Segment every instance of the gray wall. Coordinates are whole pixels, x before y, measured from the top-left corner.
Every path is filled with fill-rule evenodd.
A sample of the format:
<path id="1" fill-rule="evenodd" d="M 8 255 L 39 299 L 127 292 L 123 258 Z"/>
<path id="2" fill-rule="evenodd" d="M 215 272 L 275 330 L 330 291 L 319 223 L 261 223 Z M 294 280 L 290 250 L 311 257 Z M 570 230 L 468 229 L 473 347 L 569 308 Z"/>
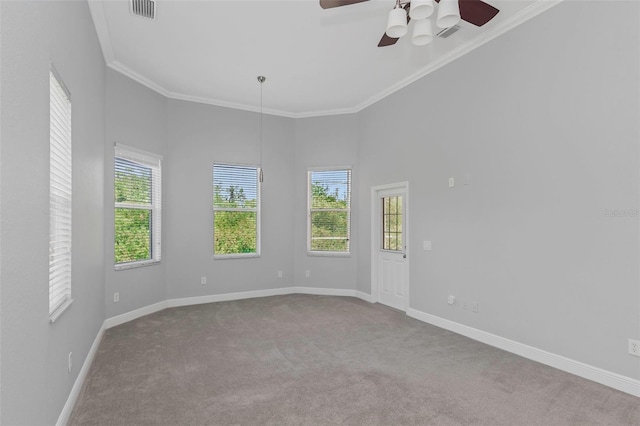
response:
<path id="1" fill-rule="evenodd" d="M 606 209 L 639 209 L 639 4 L 632 2 L 569 2 L 555 7 L 360 113 L 359 184 L 359 214 L 358 290 L 370 292 L 370 202 L 368 192 L 370 186 L 406 180 L 410 182 L 411 216 L 411 307 L 626 376 L 640 378 L 638 359 L 627 354 L 627 337 L 640 338 L 638 217 L 607 217 Z M 479 313 L 447 305 L 448 294 L 479 303 Z M 593 31 L 614 20 L 619 31 Z M 422 251 L 422 240 L 433 240 L 433 251 Z M 447 178 L 455 177 L 458 185 L 448 189 Z M 465 174 L 469 176 L 471 185 L 463 185 Z"/>
<path id="2" fill-rule="evenodd" d="M 107 70 L 107 118 L 105 206 L 113 204 L 113 142 L 117 141 L 163 155 L 163 259 L 160 265 L 120 271 L 113 271 L 113 209 L 107 207 L 105 219 L 105 298 L 107 318 L 169 299 L 299 286 L 347 289 L 356 289 L 356 256 L 343 258 L 311 257 L 306 255 L 306 172 L 308 167 L 353 166 L 354 200 L 357 195 L 357 114 L 295 120 L 269 115 L 264 115 L 263 158 L 265 181 L 262 185 L 261 258 L 212 260 L 212 193 L 211 170 L 214 162 L 260 164 L 259 115 L 254 113 L 168 99 L 111 70 Z M 357 253 L 357 203 L 353 205 L 352 216 L 352 252 Z M 113 294 L 120 292 L 120 303 L 113 303 Z M 199 283 L 202 276 L 208 277 L 206 286 Z M 311 278 L 305 278 L 305 270 L 311 270 Z M 283 278 L 276 277 L 279 270 L 283 271 Z"/>
<path id="3" fill-rule="evenodd" d="M 105 70 L 86 2 L 0 2 L 2 111 L 0 181 L 0 231 L 1 424 L 50 424 L 56 421 L 103 319 L 167 299 L 298 286 L 370 290 L 370 186 L 408 180 L 411 186 L 411 307 L 630 377 L 640 378 L 637 359 L 626 354 L 626 338 L 640 336 L 638 218 L 606 216 L 606 210 L 639 208 L 639 4 L 631 2 L 565 2 L 360 113 L 352 115 L 293 120 L 266 115 L 264 119 L 264 160 L 262 257 L 257 259 L 212 260 L 211 169 L 213 162 L 259 163 L 259 115 L 252 113 L 167 99 L 114 72 Z M 52 60 L 72 93 L 74 149 L 74 236 L 73 305 L 53 324 L 48 324 L 48 68 Z M 113 272 L 113 144 L 114 140 L 163 155 L 163 264 L 127 271 Z M 353 255 L 344 259 L 306 256 L 306 167 L 353 165 Z M 462 300 L 479 302 L 479 314 L 446 305 L 448 293 Z M 607 21 L 616 21 L 619 32 L 593 31 Z M 68 352 L 74 352 L 74 371 L 66 373 Z M 433 252 L 421 251 L 422 240 L 433 240 Z M 458 186 L 447 188 L 449 176 L 457 177 Z M 113 291 L 120 291 L 121 303 L 112 303 Z M 208 276 L 208 285 L 200 285 L 200 276 Z"/>
<path id="4" fill-rule="evenodd" d="M 81 366 L 105 318 L 103 261 L 104 181 L 104 63 L 86 2 L 0 2 L 2 35 L 1 46 L 2 123 L 1 208 L 2 225 L 1 244 L 1 328 L 2 424 L 54 424 L 58 418 Z M 49 154 L 49 62 L 54 64 L 71 93 L 72 101 L 73 183 L 73 240 L 72 305 L 51 325 L 48 317 Z M 71 375 L 67 371 L 67 355 L 73 351 L 74 367 Z"/>
<path id="5" fill-rule="evenodd" d="M 293 199 L 294 177 L 294 125 L 291 119 L 268 115 L 264 115 L 263 158 L 264 180 L 262 185 L 261 218 L 261 258 L 213 260 L 212 169 L 214 162 L 252 164 L 260 164 L 260 114 L 188 102 L 170 100 L 168 104 L 168 140 L 166 194 L 163 213 L 166 225 L 164 232 L 167 270 L 167 283 L 168 299 L 289 287 L 293 285 L 293 232 L 294 208 Z M 207 285 L 200 284 L 200 276 L 207 276 Z M 283 270 L 284 278 L 277 278 L 277 270 Z"/>
<path id="6" fill-rule="evenodd" d="M 105 167 L 105 219 L 104 224 L 105 246 L 105 294 L 106 314 L 108 318 L 162 301 L 166 300 L 166 267 L 164 247 L 169 244 L 169 240 L 162 234 L 162 261 L 158 264 L 137 268 L 114 271 L 114 143 L 116 142 L 167 157 L 167 98 L 112 70 L 106 69 L 106 114 Z M 166 165 L 170 162 L 165 158 L 162 164 L 163 196 L 163 206 L 169 205 L 170 199 L 165 198 L 166 192 L 165 184 L 169 181 Z M 119 292 L 120 300 L 117 304 L 113 302 L 113 292 Z M 163 216 L 162 230 L 167 225 Z"/>
<path id="7" fill-rule="evenodd" d="M 299 286 L 319 288 L 355 289 L 357 273 L 355 253 L 358 253 L 357 235 L 358 231 L 358 207 L 355 201 L 358 194 L 357 186 L 358 180 L 358 127 L 357 114 L 298 119 L 295 123 L 295 174 L 294 178 L 295 198 L 295 219 L 293 223 L 295 227 L 295 283 Z M 307 168 L 338 167 L 352 167 L 352 213 L 351 256 L 344 257 L 307 256 Z M 305 271 L 310 271 L 310 277 L 306 278 Z"/>

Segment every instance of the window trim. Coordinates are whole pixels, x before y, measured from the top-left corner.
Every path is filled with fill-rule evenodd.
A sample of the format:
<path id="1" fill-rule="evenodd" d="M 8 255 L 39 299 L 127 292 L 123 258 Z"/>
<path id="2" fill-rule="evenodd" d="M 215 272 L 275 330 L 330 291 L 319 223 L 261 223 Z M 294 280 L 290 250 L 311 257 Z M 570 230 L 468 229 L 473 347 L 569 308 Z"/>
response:
<path id="1" fill-rule="evenodd" d="M 155 265 L 161 263 L 162 235 L 162 164 L 163 156 L 120 143 L 116 142 L 114 145 L 114 175 L 113 179 L 114 185 L 114 240 L 115 238 L 115 208 L 125 208 L 145 210 L 150 210 L 152 219 L 151 244 L 151 259 L 146 259 L 127 262 L 115 263 L 115 253 L 114 256 L 114 270 L 119 271 Z M 154 195 L 151 205 L 141 205 L 115 202 L 115 158 L 121 158 L 125 160 L 137 163 L 150 168 L 152 172 L 152 191 Z"/>
<path id="2" fill-rule="evenodd" d="M 49 189 L 49 233 L 50 237 L 49 244 L 49 322 L 54 323 L 73 302 L 72 294 L 73 252 L 73 220 L 73 139 L 72 110 L 71 94 L 53 64 L 50 64 L 49 81 L 49 101 L 50 107 L 49 116 L 50 120 Z M 68 144 L 69 153 L 68 158 L 64 158 L 63 162 L 68 164 L 68 187 L 62 188 L 65 193 L 68 189 L 68 219 L 69 223 L 68 238 L 68 270 L 65 274 L 64 282 L 52 288 L 51 275 L 51 262 L 53 258 L 51 236 L 53 232 L 51 228 L 51 222 L 62 214 L 56 210 L 52 211 L 51 199 L 52 197 L 52 188 L 64 182 L 57 180 L 53 172 L 53 152 L 54 144 L 51 137 L 52 130 L 51 126 L 51 122 L 54 117 L 51 107 L 52 101 L 61 99 L 54 98 L 51 84 L 52 78 L 60 89 L 68 104 L 69 112 L 69 121 L 62 124 L 68 127 L 68 140 L 62 141 L 61 144 Z M 61 289 L 63 290 L 63 297 L 59 303 L 52 305 L 51 300 L 52 293 Z M 56 152 L 62 148 L 56 141 Z"/>
<path id="3" fill-rule="evenodd" d="M 351 257 L 352 252 L 351 241 L 351 227 L 352 223 L 351 216 L 351 209 L 353 189 L 353 168 L 349 165 L 343 166 L 315 167 L 308 167 L 307 170 L 307 256 L 314 257 L 337 257 L 342 258 Z M 347 209 L 327 209 L 325 210 L 342 211 L 347 211 L 348 215 L 347 238 L 349 250 L 347 251 L 328 251 L 312 250 L 311 247 L 311 195 L 311 178 L 312 172 L 321 172 L 324 171 L 349 171 L 349 201 Z"/>
<path id="4" fill-rule="evenodd" d="M 214 175 L 214 170 L 215 166 L 226 166 L 231 167 L 254 168 L 256 171 L 256 178 L 257 200 L 255 212 L 256 212 L 256 253 L 242 253 L 220 254 L 215 254 L 215 215 L 216 207 L 212 205 L 211 216 L 213 243 L 213 260 L 225 260 L 240 259 L 261 258 L 261 216 L 262 191 L 260 177 L 261 166 L 256 164 L 237 163 L 229 162 L 214 162 L 211 168 L 212 186 L 212 191 L 215 191 L 215 186 L 213 181 Z M 246 209 L 230 209 L 218 208 L 218 211 L 254 211 Z"/>

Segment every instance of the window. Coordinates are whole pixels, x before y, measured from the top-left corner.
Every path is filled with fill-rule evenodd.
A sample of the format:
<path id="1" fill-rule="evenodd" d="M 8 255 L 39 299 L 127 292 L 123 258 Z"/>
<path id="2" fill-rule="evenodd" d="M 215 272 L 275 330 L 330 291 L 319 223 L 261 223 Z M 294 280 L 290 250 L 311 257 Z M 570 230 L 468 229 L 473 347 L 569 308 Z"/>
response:
<path id="1" fill-rule="evenodd" d="M 213 164 L 213 202 L 214 224 L 214 257 L 259 257 L 260 245 L 260 194 L 259 167 L 222 164 Z"/>
<path id="2" fill-rule="evenodd" d="M 382 245 L 382 250 L 395 251 L 403 251 L 404 247 L 403 242 L 403 228 L 403 213 L 402 209 L 403 205 L 403 198 L 400 194 L 395 196 L 382 197 L 383 232 Z"/>
<path id="3" fill-rule="evenodd" d="M 117 143 L 115 150 L 114 173 L 114 190 L 115 200 L 114 241 L 115 269 L 124 269 L 133 267 L 144 266 L 160 262 L 161 256 L 161 165 L 162 157 Z"/>
<path id="4" fill-rule="evenodd" d="M 72 146 L 71 123 L 71 99 L 69 93 L 53 68 L 50 72 L 50 186 L 49 190 L 50 204 L 49 281 L 49 311 L 50 321 L 54 322 L 61 313 L 71 304 L 72 232 Z"/>
<path id="5" fill-rule="evenodd" d="M 348 254 L 350 250 L 350 207 L 351 185 L 351 169 L 340 169 L 338 170 L 309 170 L 308 175 L 308 248 L 309 254 Z"/>

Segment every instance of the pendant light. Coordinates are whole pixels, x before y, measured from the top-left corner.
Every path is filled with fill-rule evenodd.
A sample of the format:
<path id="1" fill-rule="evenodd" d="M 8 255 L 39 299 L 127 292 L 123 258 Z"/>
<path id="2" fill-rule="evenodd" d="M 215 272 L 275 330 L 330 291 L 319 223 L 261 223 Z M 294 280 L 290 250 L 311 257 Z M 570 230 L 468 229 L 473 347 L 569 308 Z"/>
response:
<path id="1" fill-rule="evenodd" d="M 430 17 L 434 11 L 435 8 L 433 0 L 412 0 L 410 5 L 409 16 L 414 20 L 422 20 Z"/>
<path id="2" fill-rule="evenodd" d="M 440 28 L 449 29 L 456 26 L 461 19 L 459 0 L 395 0 L 394 8 L 389 12 L 386 29 L 386 36 L 393 39 L 399 39 L 408 33 L 409 20 L 413 26 L 413 30 L 411 38 L 414 45 L 419 46 L 427 45 L 433 41 L 434 37 L 434 33 L 433 24 L 430 18 L 435 12 L 435 25 Z M 395 43 L 396 40 L 389 42 L 383 38 L 378 46 L 386 46 Z M 498 10 L 487 4 L 479 2 L 496 11 L 489 19 L 496 14 Z M 481 14 L 486 12 L 476 12 Z"/>
<path id="3" fill-rule="evenodd" d="M 388 20 L 387 24 L 386 33 L 389 37 L 394 38 L 399 38 L 405 35 L 408 31 L 407 14 L 406 10 L 400 5 L 400 0 L 397 0 L 396 5 L 390 12 L 388 16 Z"/>
<path id="4" fill-rule="evenodd" d="M 415 21 L 413 30 L 412 39 L 412 43 L 417 46 L 420 46 L 428 44 L 433 40 L 433 34 L 431 21 L 428 19 L 423 19 Z"/>
<path id="5" fill-rule="evenodd" d="M 263 180 L 263 168 L 262 164 L 263 160 L 263 92 L 262 87 L 263 89 L 263 84 L 267 78 L 261 75 L 256 78 L 260 84 L 260 165 L 259 180 L 262 184 Z"/>
<path id="6" fill-rule="evenodd" d="M 458 0 L 441 0 L 439 4 L 437 16 L 436 23 L 439 28 L 449 28 L 455 25 L 460 21 L 461 17 L 460 13 Z"/>

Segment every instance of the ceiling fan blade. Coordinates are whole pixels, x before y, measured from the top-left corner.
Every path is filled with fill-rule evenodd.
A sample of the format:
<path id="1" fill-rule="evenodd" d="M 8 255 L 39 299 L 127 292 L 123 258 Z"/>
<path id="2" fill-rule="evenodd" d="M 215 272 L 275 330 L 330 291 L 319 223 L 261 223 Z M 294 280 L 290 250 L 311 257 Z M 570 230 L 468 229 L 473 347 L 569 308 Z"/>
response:
<path id="1" fill-rule="evenodd" d="M 378 44 L 378 47 L 383 47 L 393 45 L 400 39 L 398 38 L 394 38 L 390 37 L 385 33 Z M 410 6 L 410 3 L 406 3 L 403 7 L 407 13 L 407 23 L 408 25 L 411 19 L 408 14 L 408 10 Z"/>
<path id="2" fill-rule="evenodd" d="M 319 0 L 319 1 L 321 8 L 326 9 L 349 5 L 358 3 L 363 2 L 369 0 Z"/>
<path id="3" fill-rule="evenodd" d="M 482 26 L 495 17 L 499 11 L 497 8 L 480 0 L 459 0 L 461 18 L 466 21 L 477 26 Z"/>
<path id="4" fill-rule="evenodd" d="M 494 17 L 496 16 L 499 11 L 497 8 L 480 0 L 459 0 L 459 6 L 461 17 L 461 19 L 477 26 L 482 26 L 488 22 Z M 439 3 L 441 0 L 434 0 Z"/>
<path id="5" fill-rule="evenodd" d="M 393 45 L 400 39 L 398 38 L 392 38 L 390 37 L 385 33 L 378 44 L 378 47 L 383 47 Z"/>

